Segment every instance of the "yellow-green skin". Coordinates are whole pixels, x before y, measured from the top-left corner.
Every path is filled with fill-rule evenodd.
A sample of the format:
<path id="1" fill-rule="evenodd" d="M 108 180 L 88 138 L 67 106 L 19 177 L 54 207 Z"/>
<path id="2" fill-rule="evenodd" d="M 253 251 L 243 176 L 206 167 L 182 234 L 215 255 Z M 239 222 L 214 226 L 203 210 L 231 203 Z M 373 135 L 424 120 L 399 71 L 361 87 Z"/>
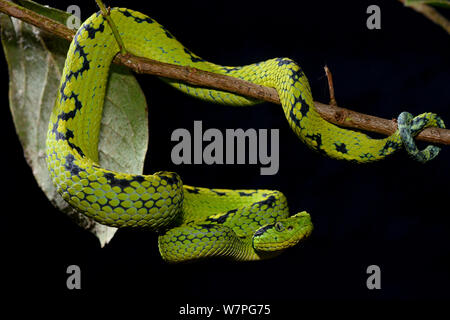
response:
<path id="1" fill-rule="evenodd" d="M 51 116 L 48 133 L 46 159 L 53 181 L 62 197 L 74 207 L 98 222 L 109 226 L 122 227 L 144 227 L 160 232 L 159 247 L 162 257 L 167 261 L 177 262 L 212 256 L 225 256 L 238 260 L 256 260 L 272 256 L 288 247 L 296 244 L 310 234 L 312 227 L 309 215 L 304 212 L 289 217 L 286 200 L 282 192 L 266 190 L 221 190 L 183 186 L 180 176 L 171 172 L 159 172 L 152 175 L 136 175 L 114 172 L 100 167 L 98 163 L 98 140 L 105 92 L 110 64 L 119 48 L 108 24 L 101 14 L 97 13 L 84 22 L 78 31 L 69 49 L 54 110 Z M 323 120 L 315 110 L 308 81 L 299 66 L 287 58 L 278 58 L 242 67 L 224 67 L 205 61 L 185 48 L 162 26 L 152 19 L 138 12 L 116 7 L 110 14 L 128 52 L 167 63 L 187 66 L 240 78 L 277 89 L 285 115 L 291 127 L 301 140 L 313 149 L 324 153 L 334 158 L 365 162 L 381 159 L 400 148 L 402 143 L 398 133 L 385 139 L 372 139 L 361 133 L 339 128 Z M 189 94 L 208 101 L 241 106 L 254 104 L 255 100 L 218 90 L 198 88 L 173 80 L 165 79 L 168 83 Z"/>

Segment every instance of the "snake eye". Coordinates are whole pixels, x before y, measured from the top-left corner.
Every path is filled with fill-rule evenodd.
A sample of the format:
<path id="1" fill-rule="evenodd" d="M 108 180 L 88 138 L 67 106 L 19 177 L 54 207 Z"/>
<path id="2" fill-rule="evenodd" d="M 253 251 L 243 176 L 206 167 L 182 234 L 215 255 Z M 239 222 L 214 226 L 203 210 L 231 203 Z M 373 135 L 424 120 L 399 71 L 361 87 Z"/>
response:
<path id="1" fill-rule="evenodd" d="M 277 222 L 275 225 L 275 229 L 280 232 L 284 230 L 284 227 L 282 223 L 281 222 Z"/>

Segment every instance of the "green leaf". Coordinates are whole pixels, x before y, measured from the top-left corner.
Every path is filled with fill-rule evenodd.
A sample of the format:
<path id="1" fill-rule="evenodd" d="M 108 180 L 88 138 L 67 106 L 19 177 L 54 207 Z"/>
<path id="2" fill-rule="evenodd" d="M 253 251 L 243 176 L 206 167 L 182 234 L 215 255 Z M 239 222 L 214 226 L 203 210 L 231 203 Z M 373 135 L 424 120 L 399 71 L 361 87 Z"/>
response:
<path id="1" fill-rule="evenodd" d="M 450 8 L 450 1 L 448 0 L 406 0 L 405 3 L 406 6 L 411 6 L 421 4 L 425 4 L 429 5 L 438 6 L 446 8 Z"/>
<path id="2" fill-rule="evenodd" d="M 75 220 L 77 224 L 95 234 L 103 246 L 110 241 L 116 230 L 99 224 L 72 209 L 60 196 L 51 182 L 45 160 L 45 144 L 49 118 L 54 105 L 69 43 L 46 33 L 15 18 L 0 13 L 1 38 L 9 70 L 9 102 L 16 130 L 22 145 L 25 157 L 39 185 L 51 202 L 59 209 Z M 99 145 L 99 159 L 101 166 L 113 170 L 138 174 L 142 173 L 148 142 L 148 117 L 145 97 L 134 76 L 125 68 L 112 65 L 105 101 Z"/>
<path id="3" fill-rule="evenodd" d="M 63 24 L 65 24 L 67 20 L 71 15 L 70 13 L 54 8 L 50 8 L 52 7 L 42 5 L 33 1 L 27 0 L 14 0 L 13 2 L 21 6 L 34 12 L 45 16 L 59 22 Z"/>

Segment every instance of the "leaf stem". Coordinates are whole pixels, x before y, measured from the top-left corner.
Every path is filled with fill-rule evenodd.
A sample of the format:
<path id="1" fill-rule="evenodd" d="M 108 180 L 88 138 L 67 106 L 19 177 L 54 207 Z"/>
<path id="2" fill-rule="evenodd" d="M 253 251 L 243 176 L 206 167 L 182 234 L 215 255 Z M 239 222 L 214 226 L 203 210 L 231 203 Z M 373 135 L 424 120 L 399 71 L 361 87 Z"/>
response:
<path id="1" fill-rule="evenodd" d="M 118 31 L 110 15 L 110 7 L 106 8 L 102 1 L 100 0 L 95 0 L 102 13 L 103 16 L 107 21 L 110 26 L 114 36 L 118 44 L 120 51 L 121 55 L 125 55 L 127 54 L 126 49 Z"/>

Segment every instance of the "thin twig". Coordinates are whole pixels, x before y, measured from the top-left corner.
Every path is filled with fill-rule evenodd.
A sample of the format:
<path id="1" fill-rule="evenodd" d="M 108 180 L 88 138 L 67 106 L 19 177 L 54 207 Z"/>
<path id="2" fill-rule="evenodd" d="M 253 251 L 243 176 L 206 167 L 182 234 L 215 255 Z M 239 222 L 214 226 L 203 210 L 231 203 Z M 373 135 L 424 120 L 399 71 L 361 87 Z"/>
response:
<path id="1" fill-rule="evenodd" d="M 103 16 L 107 21 L 112 31 L 120 50 L 120 54 L 125 55 L 126 53 L 126 49 L 118 31 L 113 21 L 110 16 L 110 8 L 107 9 L 101 0 L 95 0 L 102 13 Z"/>
<path id="2" fill-rule="evenodd" d="M 149 74 L 183 81 L 195 85 L 228 91 L 260 100 L 281 104 L 276 89 L 258 85 L 236 78 L 204 71 L 189 67 L 174 65 L 126 54 L 119 54 L 114 59 L 115 63 L 127 66 L 136 72 Z M 319 102 L 314 102 L 319 113 L 326 121 L 345 127 L 388 135 L 394 133 L 397 128 L 396 121 L 384 119 L 360 113 L 344 108 L 323 104 Z M 0 11 L 29 23 L 41 29 L 71 41 L 75 33 L 64 25 L 5 0 L 0 0 Z M 450 130 L 437 128 L 427 128 L 417 135 L 416 139 L 437 144 L 450 145 Z"/>
<path id="3" fill-rule="evenodd" d="M 416 11 L 420 13 L 430 20 L 436 24 L 440 26 L 449 34 L 450 34 L 450 21 L 447 19 L 442 15 L 435 9 L 428 5 L 420 3 L 416 4 L 411 4 L 413 3 L 406 5 L 406 4 L 405 0 L 397 0 L 399 1 L 405 5 Z"/>
<path id="4" fill-rule="evenodd" d="M 330 102 L 328 103 L 332 106 L 337 106 L 337 102 L 335 97 L 334 86 L 331 72 L 329 68 L 325 65 L 324 69 L 327 77 L 329 89 Z"/>

